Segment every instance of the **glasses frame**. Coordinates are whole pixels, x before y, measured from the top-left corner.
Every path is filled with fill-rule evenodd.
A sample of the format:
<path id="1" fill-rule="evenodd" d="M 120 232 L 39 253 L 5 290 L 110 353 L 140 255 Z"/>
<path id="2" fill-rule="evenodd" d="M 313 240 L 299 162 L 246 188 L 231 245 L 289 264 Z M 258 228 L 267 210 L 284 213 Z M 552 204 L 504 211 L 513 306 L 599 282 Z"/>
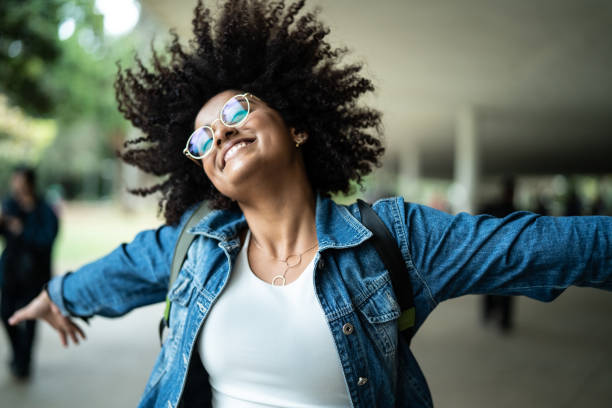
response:
<path id="1" fill-rule="evenodd" d="M 219 112 L 219 117 L 213 120 L 210 125 L 204 125 L 194 130 L 187 140 L 183 153 L 187 157 L 198 164 L 200 164 L 199 160 L 201 160 L 206 157 L 212 152 L 213 148 L 212 148 L 200 156 L 196 156 L 191 153 L 188 148 L 192 137 L 199 131 L 202 129 L 208 129 L 211 133 L 213 137 L 213 145 L 215 140 L 215 132 L 212 126 L 219 120 L 225 127 L 235 128 L 240 126 L 245 123 L 248 118 L 251 111 L 251 103 L 249 97 L 258 100 L 260 99 L 248 92 L 241 94 L 237 94 L 229 98 L 222 107 Z M 227 105 L 236 97 L 244 97 L 247 102 L 247 113 L 237 124 L 228 124 L 223 120 L 222 113 Z"/>

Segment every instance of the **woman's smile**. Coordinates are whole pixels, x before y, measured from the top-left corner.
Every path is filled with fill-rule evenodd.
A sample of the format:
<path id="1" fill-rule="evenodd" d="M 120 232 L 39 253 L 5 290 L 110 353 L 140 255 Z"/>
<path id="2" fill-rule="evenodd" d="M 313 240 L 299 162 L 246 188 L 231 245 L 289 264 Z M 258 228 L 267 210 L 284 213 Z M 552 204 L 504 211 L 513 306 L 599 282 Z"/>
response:
<path id="1" fill-rule="evenodd" d="M 248 148 L 251 144 L 255 142 L 255 139 L 248 138 L 250 139 L 240 139 L 233 142 L 224 147 L 222 159 L 221 168 L 224 169 L 226 164 L 228 160 L 232 159 L 234 156 Z"/>

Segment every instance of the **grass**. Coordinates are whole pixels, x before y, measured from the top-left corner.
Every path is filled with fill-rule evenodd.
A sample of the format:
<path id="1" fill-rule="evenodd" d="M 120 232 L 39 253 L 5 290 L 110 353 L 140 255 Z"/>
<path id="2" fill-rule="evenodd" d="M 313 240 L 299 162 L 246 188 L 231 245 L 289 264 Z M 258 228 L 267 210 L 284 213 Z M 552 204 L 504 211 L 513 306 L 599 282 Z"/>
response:
<path id="1" fill-rule="evenodd" d="M 156 206 L 146 207 L 137 211 L 128 211 L 111 202 L 68 202 L 60 211 L 60 231 L 54 247 L 54 273 L 60 274 L 103 256 L 123 242 L 130 242 L 138 232 L 145 229 L 156 228 L 162 224 L 162 220 L 156 217 Z"/>

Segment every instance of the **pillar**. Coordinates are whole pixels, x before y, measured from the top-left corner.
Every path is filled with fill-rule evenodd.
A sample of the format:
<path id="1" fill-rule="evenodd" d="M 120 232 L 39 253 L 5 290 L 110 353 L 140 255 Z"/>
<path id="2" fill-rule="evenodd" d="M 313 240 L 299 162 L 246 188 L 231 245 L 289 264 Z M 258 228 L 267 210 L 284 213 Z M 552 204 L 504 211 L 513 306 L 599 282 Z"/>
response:
<path id="1" fill-rule="evenodd" d="M 455 135 L 454 176 L 454 182 L 453 191 L 451 195 L 451 203 L 455 212 L 459 212 L 463 211 L 473 213 L 477 212 L 477 194 L 480 172 L 480 158 L 477 116 L 474 107 L 470 106 L 462 107 L 456 114 Z"/>

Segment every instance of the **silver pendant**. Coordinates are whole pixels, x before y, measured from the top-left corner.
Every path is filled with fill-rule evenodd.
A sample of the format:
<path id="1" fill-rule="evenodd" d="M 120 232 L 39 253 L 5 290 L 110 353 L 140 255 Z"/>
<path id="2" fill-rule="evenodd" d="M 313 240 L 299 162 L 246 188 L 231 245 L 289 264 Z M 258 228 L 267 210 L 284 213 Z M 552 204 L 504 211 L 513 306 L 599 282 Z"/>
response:
<path id="1" fill-rule="evenodd" d="M 284 276 L 280 275 L 277 275 L 272 279 L 271 284 L 277 286 L 284 286 L 286 282 L 286 278 Z"/>

